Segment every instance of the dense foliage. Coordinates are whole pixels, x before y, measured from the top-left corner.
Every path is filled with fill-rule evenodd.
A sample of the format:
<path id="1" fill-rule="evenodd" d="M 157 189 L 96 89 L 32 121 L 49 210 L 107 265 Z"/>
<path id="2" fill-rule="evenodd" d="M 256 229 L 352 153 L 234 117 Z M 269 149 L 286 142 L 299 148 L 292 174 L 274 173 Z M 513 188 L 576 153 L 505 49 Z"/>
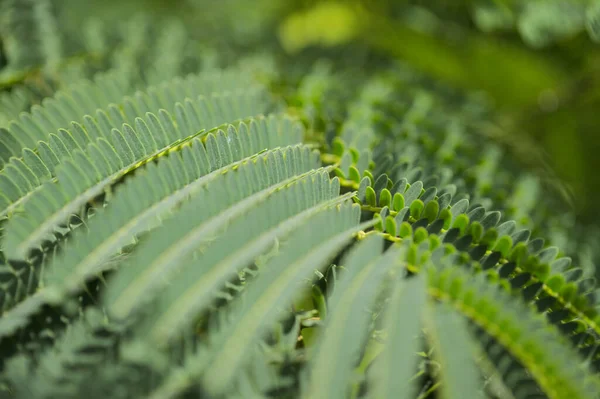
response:
<path id="1" fill-rule="evenodd" d="M 180 1 L 82 2 L 74 0 L 2 0 L 0 12 L 0 397 L 13 398 L 434 398 L 600 398 L 600 329 L 597 230 L 580 209 L 582 192 L 558 178 L 533 137 L 507 132 L 534 103 L 541 111 L 557 110 L 564 70 L 531 51 L 569 40 L 583 40 L 588 47 L 600 38 L 600 6 L 592 1 L 353 2 L 327 1 Z M 501 41 L 488 35 L 498 31 L 510 37 Z M 584 58 L 565 55 L 574 66 Z"/>

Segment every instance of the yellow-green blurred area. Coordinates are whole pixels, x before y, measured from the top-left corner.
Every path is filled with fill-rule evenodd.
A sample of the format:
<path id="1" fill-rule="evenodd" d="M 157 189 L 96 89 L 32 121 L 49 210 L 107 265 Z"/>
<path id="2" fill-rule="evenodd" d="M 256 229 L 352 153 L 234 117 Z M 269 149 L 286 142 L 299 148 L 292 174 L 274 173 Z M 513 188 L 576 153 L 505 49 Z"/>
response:
<path id="1" fill-rule="evenodd" d="M 181 0 L 91 1 L 64 0 L 70 4 L 63 11 L 67 20 L 77 21 L 89 10 L 102 10 L 102 14 L 94 17 L 115 19 L 115 26 L 140 10 L 179 19 L 193 28 L 193 34 L 226 52 L 229 44 L 261 51 L 262 46 L 290 57 L 301 57 L 304 53 L 317 50 L 322 54 L 335 54 L 341 47 L 347 52 L 367 50 L 386 59 L 398 60 L 432 79 L 466 92 L 480 92 L 488 96 L 495 110 L 495 118 L 482 128 L 481 134 L 491 135 L 511 148 L 523 163 L 536 170 L 551 170 L 562 180 L 555 185 L 565 187 L 582 221 L 596 223 L 600 220 L 594 200 L 600 196 L 600 161 L 596 155 L 600 152 L 600 136 L 597 132 L 600 121 L 600 2 L 596 0 L 320 0 Z"/>
<path id="2" fill-rule="evenodd" d="M 600 165 L 600 135 L 597 130 L 600 124 L 600 47 L 597 30 L 597 17 L 600 2 L 590 1 L 533 0 L 521 1 L 348 1 L 297 1 L 297 7 L 280 24 L 278 31 L 283 48 L 289 52 L 297 52 L 309 46 L 334 46 L 350 42 L 365 44 L 376 51 L 401 60 L 431 77 L 463 90 L 486 92 L 497 109 L 497 119 L 492 121 L 494 137 L 512 147 L 523 162 L 536 169 L 546 162 L 572 191 L 572 200 L 583 220 L 598 222 L 595 199 L 600 193 L 600 174 L 596 173 Z"/>

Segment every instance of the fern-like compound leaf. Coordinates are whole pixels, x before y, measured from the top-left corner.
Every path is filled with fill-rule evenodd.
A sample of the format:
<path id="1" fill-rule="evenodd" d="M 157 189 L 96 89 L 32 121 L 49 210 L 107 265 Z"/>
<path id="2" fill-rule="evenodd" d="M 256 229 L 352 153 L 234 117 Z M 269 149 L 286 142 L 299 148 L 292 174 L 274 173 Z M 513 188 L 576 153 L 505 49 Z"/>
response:
<path id="1" fill-rule="evenodd" d="M 111 103 L 102 108 L 96 107 L 87 112 L 59 109 L 67 106 L 65 100 L 46 109 L 38 107 L 33 109 L 41 115 L 56 113 L 65 116 L 53 125 L 40 130 L 40 134 L 27 130 L 26 125 L 19 126 L 21 136 L 33 135 L 36 145 L 22 146 L 7 163 L 5 169 L 21 160 L 15 156 L 22 152 L 22 159 L 26 166 L 35 172 L 35 164 L 44 164 L 43 174 L 38 176 L 39 182 L 25 177 L 28 183 L 14 187 L 5 195 L 5 199 L 0 198 L 0 215 L 9 214 L 43 182 L 52 177 L 59 178 L 60 171 L 56 170 L 63 158 L 70 159 L 77 150 L 87 151 L 101 139 L 107 140 L 123 160 L 120 166 L 126 168 L 142 160 L 144 155 L 154 154 L 189 136 L 225 123 L 265 113 L 270 110 L 270 105 L 260 87 L 254 84 L 243 74 L 230 72 L 191 75 L 185 79 L 178 78 L 155 87 L 151 87 L 145 92 L 137 91 L 133 97 L 126 96 L 117 104 Z M 0 192 L 12 187 L 10 182 L 4 183 L 0 179 Z M 37 150 L 26 159 L 21 148 Z M 7 133 L 6 140 L 16 140 Z M 240 84 L 235 90 L 230 84 Z M 29 121 L 26 113 L 21 116 Z M 52 104 L 53 99 L 47 101 Z"/>
<path id="2" fill-rule="evenodd" d="M 45 301 L 60 301 L 63 295 L 78 290 L 83 282 L 99 273 L 109 264 L 108 260 L 133 239 L 136 234 L 155 226 L 159 220 L 195 193 L 201 190 L 202 196 L 196 200 L 207 203 L 206 209 L 215 212 L 243 196 L 275 182 L 275 178 L 284 179 L 317 168 L 316 156 L 308 147 L 291 147 L 286 150 L 274 150 L 258 156 L 259 162 L 254 158 L 260 146 L 277 147 L 281 144 L 299 142 L 301 131 L 289 124 L 289 120 L 272 117 L 267 120 L 255 121 L 248 126 L 242 123 L 239 131 L 231 127 L 227 135 L 222 131 L 209 135 L 204 143 L 197 138 L 183 147 L 181 153 L 173 153 L 168 157 L 160 159 L 156 166 L 152 163 L 142 174 L 131 179 L 122 191 L 116 193 L 114 203 L 99 211 L 98 215 L 90 220 L 88 225 L 95 233 L 79 230 L 67 245 L 70 249 L 54 259 L 48 267 L 44 281 L 45 288 L 0 318 L 0 330 L 9 331 L 26 322 L 30 313 Z M 280 176 L 273 175 L 266 171 L 271 167 L 281 171 Z M 140 192 L 148 193 L 142 200 L 133 202 Z M 169 242 L 161 239 L 155 249 L 162 248 Z M 234 173 L 241 181 L 230 180 Z M 184 220 L 189 224 L 193 220 L 184 216 Z M 204 187 L 209 184 L 215 190 L 208 190 Z M 259 178 L 251 181 L 251 175 Z M 219 184 L 219 180 L 230 183 Z"/>
<path id="3" fill-rule="evenodd" d="M 193 258 L 181 264 L 173 277 L 167 278 L 170 283 L 158 297 L 156 315 L 146 323 L 142 322 L 139 330 L 141 335 L 149 338 L 159 346 L 163 346 L 175 340 L 193 320 L 190 316 L 200 313 L 208 308 L 215 295 L 215 287 L 221 287 L 246 265 L 250 264 L 280 241 L 289 237 L 290 232 L 314 215 L 349 199 L 349 196 L 336 196 L 331 189 L 331 184 L 323 174 L 312 174 L 297 181 L 288 183 L 289 187 L 279 190 L 254 209 L 233 221 L 227 227 L 228 235 L 222 234 L 212 242 L 205 244 L 200 252 Z M 237 244 L 236 249 L 230 253 L 222 249 L 232 242 Z M 323 184 L 312 185 L 313 181 L 321 179 Z M 139 294 L 138 298 L 142 299 L 149 294 Z M 233 241 L 223 240 L 230 236 Z M 115 306 L 115 310 L 120 312 L 120 308 Z M 134 303 L 140 303 L 137 298 Z"/>
<path id="4" fill-rule="evenodd" d="M 226 327 L 213 334 L 211 346 L 207 353 L 203 351 L 191 357 L 185 367 L 190 374 L 203 373 L 203 381 L 208 391 L 214 393 L 225 392 L 236 373 L 249 355 L 247 343 L 253 342 L 264 333 L 268 324 L 277 319 L 279 309 L 296 295 L 294 288 L 300 279 L 310 273 L 313 269 L 322 267 L 340 248 L 346 244 L 358 230 L 369 225 L 358 225 L 359 209 L 354 206 L 344 205 L 312 217 L 294 233 L 294 237 L 284 245 L 280 254 L 273 258 L 264 266 L 264 270 L 247 290 L 244 303 L 238 303 Z M 178 378 L 173 380 L 167 379 L 163 385 L 153 393 L 153 398 L 172 397 L 187 387 L 185 381 Z M 214 359 L 210 364 L 207 359 Z M 174 373 L 174 377 L 180 374 Z"/>
<path id="5" fill-rule="evenodd" d="M 165 222 L 166 229 L 160 229 L 148 235 L 140 245 L 140 249 L 130 260 L 125 268 L 116 277 L 107 293 L 107 299 L 111 310 L 116 317 L 125 318 L 145 296 L 153 295 L 157 284 L 166 279 L 175 270 L 182 273 L 189 258 L 196 252 L 206 253 L 212 241 L 224 235 L 230 225 L 235 225 L 257 206 L 264 206 L 265 200 L 270 205 L 274 205 L 272 196 L 279 197 L 281 189 L 285 191 L 315 174 L 312 170 L 316 165 L 310 150 L 297 152 L 297 160 L 293 148 L 281 151 L 268 152 L 252 163 L 246 164 L 227 174 L 201 192 L 191 198 L 190 202 L 181 207 L 171 219 Z M 269 160 L 278 159 L 283 161 L 282 152 L 288 160 L 298 164 L 273 180 L 269 181 L 264 169 L 272 164 Z M 277 219 L 285 216 L 273 212 L 272 217 Z M 176 232 L 167 228 L 171 226 L 179 226 Z M 268 223 L 268 219 L 260 220 L 256 223 Z M 212 263 L 207 262 L 204 267 L 208 269 Z M 316 176 L 322 178 L 322 171 Z M 326 193 L 326 200 L 332 194 Z M 220 254 L 225 257 L 227 251 Z M 172 232 L 168 235 L 164 235 L 168 231 Z M 252 175 L 258 178 L 252 180 Z"/>
<path id="6" fill-rule="evenodd" d="M 483 274 L 474 279 L 469 274 L 455 266 L 450 266 L 451 260 L 437 262 L 439 269 L 429 267 L 429 291 L 431 296 L 444 300 L 501 343 L 510 353 L 527 367 L 545 393 L 552 398 L 572 397 L 577 398 L 597 397 L 600 392 L 600 381 L 596 375 L 592 375 L 573 348 L 563 340 L 558 331 L 550 327 L 542 315 L 536 313 L 530 306 L 526 306 L 517 299 L 512 297 L 502 289 L 487 282 Z"/>
<path id="7" fill-rule="evenodd" d="M 125 125 L 124 135 L 116 129 L 112 129 L 113 145 L 101 139 L 97 142 L 98 150 L 93 143 L 88 146 L 87 154 L 104 154 L 106 162 L 97 167 L 92 158 L 83 152 L 75 151 L 72 159 L 65 160 L 58 170 L 58 183 L 47 182 L 44 189 L 34 194 L 26 203 L 24 213 L 18 215 L 10 221 L 7 229 L 8 257 L 14 259 L 23 259 L 44 240 L 50 238 L 54 228 L 65 221 L 72 214 L 76 214 L 78 209 L 97 196 L 103 193 L 109 186 L 138 165 L 142 164 L 167 151 L 164 147 L 158 152 L 151 148 L 146 149 L 139 138 L 148 132 L 150 137 L 158 139 L 166 131 L 172 131 L 167 142 L 173 143 L 178 137 L 190 137 L 189 132 L 181 132 L 170 120 L 168 114 L 160 112 L 162 123 L 152 113 L 147 118 L 147 124 L 140 122 L 141 129 L 137 133 L 132 127 Z M 214 120 L 215 125 L 207 128 L 215 128 L 228 120 Z M 217 137 L 208 135 L 207 139 L 209 143 L 216 143 Z M 227 115 L 233 120 L 239 119 L 240 115 Z M 196 135 L 192 134 L 188 141 Z"/>

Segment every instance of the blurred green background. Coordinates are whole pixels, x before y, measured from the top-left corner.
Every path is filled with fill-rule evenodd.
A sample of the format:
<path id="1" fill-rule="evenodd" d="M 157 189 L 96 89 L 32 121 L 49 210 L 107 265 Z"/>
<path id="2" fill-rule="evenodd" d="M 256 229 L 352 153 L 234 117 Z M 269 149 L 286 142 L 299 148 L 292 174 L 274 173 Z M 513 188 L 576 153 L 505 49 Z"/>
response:
<path id="1" fill-rule="evenodd" d="M 509 145 L 524 163 L 550 181 L 576 209 L 580 222 L 597 224 L 600 220 L 594 201 L 600 195 L 600 174 L 595 173 L 600 166 L 600 136 L 596 131 L 600 117 L 600 47 L 598 43 L 598 18 L 600 2 L 548 0 L 504 1 L 395 1 L 391 0 L 330 2 L 329 1 L 295 1 L 287 11 L 291 14 L 281 21 L 279 31 L 284 49 L 294 52 L 311 45 L 332 46 L 350 42 L 365 45 L 377 52 L 400 59 L 431 77 L 463 90 L 484 92 L 497 109 L 497 117 L 481 129 L 481 134 L 488 134 Z"/>
<path id="2" fill-rule="evenodd" d="M 483 93 L 496 110 L 495 116 L 480 128 L 481 134 L 488 135 L 508 145 L 525 165 L 536 171 L 573 206 L 581 224 L 600 224 L 600 213 L 595 210 L 595 199 L 600 196 L 600 176 L 595 172 L 600 166 L 600 135 L 596 133 L 600 96 L 600 1 L 594 0 L 338 0 L 136 0 L 128 1 L 64 0 L 68 7 L 61 7 L 62 21 L 74 21 L 72 27 L 59 27 L 76 36 L 79 17 L 94 9 L 94 16 L 115 21 L 115 27 L 140 11 L 180 19 L 190 26 L 199 43 L 206 43 L 233 58 L 246 50 L 250 52 L 262 49 L 297 59 L 308 52 L 323 51 L 329 55 L 342 52 L 359 66 L 366 53 L 386 59 L 398 59 L 436 80 L 465 91 Z M 10 48 L 10 37 L 5 37 L 3 47 Z"/>

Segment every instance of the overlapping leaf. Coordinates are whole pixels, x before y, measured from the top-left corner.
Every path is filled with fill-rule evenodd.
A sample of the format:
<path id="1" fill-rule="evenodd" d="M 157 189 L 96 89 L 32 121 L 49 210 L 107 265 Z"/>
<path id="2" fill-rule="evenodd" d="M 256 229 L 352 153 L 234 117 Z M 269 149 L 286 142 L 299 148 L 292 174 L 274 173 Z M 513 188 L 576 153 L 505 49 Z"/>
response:
<path id="1" fill-rule="evenodd" d="M 185 120 L 199 117 L 192 109 L 188 112 L 182 111 L 179 115 L 180 123 L 175 125 L 166 111 L 161 111 L 158 117 L 150 113 L 143 119 L 136 119 L 136 128 L 124 124 L 122 132 L 113 128 L 110 134 L 112 141 L 101 138 L 88 145 L 86 151 L 75 150 L 71 159 L 65 160 L 58 169 L 58 183 L 46 182 L 43 189 L 35 193 L 27 202 L 23 213 L 10 220 L 7 229 L 7 254 L 9 258 L 24 259 L 30 250 L 35 248 L 52 233 L 53 229 L 87 202 L 100 194 L 117 179 L 144 160 L 148 160 L 165 151 L 170 144 L 180 139 L 195 135 L 200 129 L 184 125 Z M 210 129 L 226 122 L 259 114 L 265 109 L 257 102 L 239 111 L 232 104 L 221 113 L 214 115 L 208 114 L 200 123 L 206 128 Z M 22 179 L 20 184 L 14 187 L 27 187 L 26 180 Z M 21 195 L 13 190 L 15 197 Z"/>
<path id="2" fill-rule="evenodd" d="M 86 230 L 80 229 L 66 246 L 66 250 L 49 265 L 44 283 L 51 286 L 37 293 L 0 318 L 0 329 L 5 333 L 24 323 L 29 315 L 52 296 L 79 289 L 81 283 L 107 267 L 109 259 L 132 240 L 137 233 L 155 226 L 159 220 L 167 215 L 184 201 L 199 194 L 206 196 L 198 200 L 206 203 L 206 209 L 215 211 L 261 188 L 260 183 L 265 184 L 264 180 L 245 180 L 255 176 L 271 176 L 271 180 L 278 176 L 266 171 L 271 166 L 281 171 L 278 178 L 284 179 L 317 167 L 315 155 L 307 147 L 296 147 L 268 152 L 255 158 L 255 154 L 264 149 L 300 142 L 302 130 L 289 119 L 272 116 L 253 121 L 248 125 L 242 123 L 237 131 L 231 125 L 226 134 L 222 131 L 206 136 L 204 143 L 198 138 L 193 139 L 178 152 L 171 153 L 168 157 L 159 159 L 157 164 L 150 163 L 141 175 L 136 175 L 116 194 L 113 202 L 89 220 Z M 228 179 L 233 175 L 243 179 L 239 185 L 223 185 L 222 179 Z M 147 193 L 142 199 L 135 200 L 141 191 Z M 256 168 L 262 168 L 260 174 Z"/>
<path id="3" fill-rule="evenodd" d="M 452 304 L 462 313 L 501 343 L 515 357 L 525 365 L 547 395 L 554 398 L 571 397 L 578 398 L 597 397 L 600 392 L 600 382 L 597 376 L 590 373 L 586 365 L 582 363 L 580 357 L 555 329 L 549 327 L 546 321 L 530 307 L 509 296 L 505 291 L 490 283 L 481 275 L 474 279 L 469 274 L 457 267 L 452 267 L 445 261 L 435 261 L 441 269 L 429 269 L 430 294 Z"/>
<path id="4" fill-rule="evenodd" d="M 281 308 L 291 301 L 296 294 L 295 287 L 303 276 L 307 276 L 315 268 L 320 268 L 346 244 L 361 227 L 358 223 L 359 209 L 354 206 L 344 205 L 313 216 L 305 222 L 283 246 L 280 254 L 269 261 L 262 272 L 248 289 L 243 303 L 238 303 L 226 325 L 218 331 L 213 332 L 210 348 L 191 355 L 182 372 L 188 376 L 203 374 L 203 382 L 209 392 L 225 392 L 236 373 L 247 358 L 250 345 L 264 333 L 269 323 L 277 320 Z M 163 398 L 172 397 L 187 388 L 190 379 L 182 379 L 180 373 L 177 369 L 171 377 L 158 389 L 153 393 L 153 398 Z"/>
<path id="5" fill-rule="evenodd" d="M 45 99 L 42 107 L 34 105 L 31 114 L 23 113 L 18 121 L 12 122 L 7 131 L 0 131 L 7 145 L 14 143 L 14 155 L 0 173 L 0 216 L 9 213 L 28 195 L 45 181 L 58 175 L 57 167 L 65 159 L 73 159 L 77 149 L 88 153 L 90 145 L 99 145 L 98 140 L 105 140 L 117 149 L 126 145 L 135 148 L 125 149 L 127 159 L 131 159 L 130 150 L 135 151 L 140 145 L 135 142 L 130 131 L 134 130 L 145 146 L 146 152 L 156 151 L 203 129 L 208 129 L 223 123 L 268 112 L 270 108 L 268 101 L 248 75 L 236 70 L 222 71 L 214 71 L 172 80 L 125 97 L 119 88 L 125 86 L 119 73 L 115 72 L 102 79 L 98 78 L 98 84 L 83 83 L 74 87 L 67 93 L 58 92 L 55 98 Z M 154 113 L 167 130 L 151 138 L 147 127 L 138 125 L 144 121 L 152 129 L 157 122 L 148 120 L 150 113 Z M 170 127 L 171 118 L 175 123 L 175 127 Z M 28 138 L 27 142 L 17 143 Z"/>
<path id="6" fill-rule="evenodd" d="M 218 287 L 272 246 L 275 240 L 299 224 L 326 204 L 344 201 L 347 197 L 336 198 L 338 193 L 335 181 L 331 184 L 324 171 L 311 171 L 311 162 L 305 162 L 298 171 L 289 170 L 290 177 L 283 175 L 270 182 L 265 175 L 255 174 L 262 183 L 262 188 L 236 203 L 224 197 L 217 201 L 201 201 L 215 204 L 211 215 L 208 209 L 199 210 L 196 203 L 191 203 L 169 222 L 169 226 L 180 225 L 177 234 L 166 237 L 165 232 L 174 230 L 159 230 L 143 244 L 138 256 L 131 260 L 132 264 L 123 270 L 119 280 L 113 282 L 108 292 L 110 308 L 115 315 L 124 318 L 147 297 L 151 297 L 164 280 L 170 281 L 169 286 L 158 300 L 157 311 L 150 324 L 140 328 L 163 345 L 176 336 L 180 326 L 190 322 L 190 315 L 195 314 L 212 299 L 211 290 Z M 224 184 L 223 190 L 213 190 L 210 195 L 231 193 L 236 183 L 241 196 L 245 191 L 243 185 L 251 184 L 247 174 L 255 172 L 247 168 Z M 292 154 L 288 153 L 286 158 L 293 160 Z M 233 246 L 236 250 L 224 250 Z"/>
<path id="7" fill-rule="evenodd" d="M 371 314 L 366 310 L 372 303 L 382 281 L 393 266 L 400 263 L 401 258 L 397 248 L 390 250 L 383 256 L 379 256 L 382 244 L 380 237 L 370 237 L 360 244 L 343 264 L 348 271 L 336 290 L 336 294 L 331 299 L 329 306 L 332 310 L 324 327 L 324 331 L 314 351 L 311 361 L 308 365 L 307 380 L 303 387 L 303 398 L 347 398 L 353 383 L 352 372 L 364 341 L 369 331 L 368 325 Z"/>

